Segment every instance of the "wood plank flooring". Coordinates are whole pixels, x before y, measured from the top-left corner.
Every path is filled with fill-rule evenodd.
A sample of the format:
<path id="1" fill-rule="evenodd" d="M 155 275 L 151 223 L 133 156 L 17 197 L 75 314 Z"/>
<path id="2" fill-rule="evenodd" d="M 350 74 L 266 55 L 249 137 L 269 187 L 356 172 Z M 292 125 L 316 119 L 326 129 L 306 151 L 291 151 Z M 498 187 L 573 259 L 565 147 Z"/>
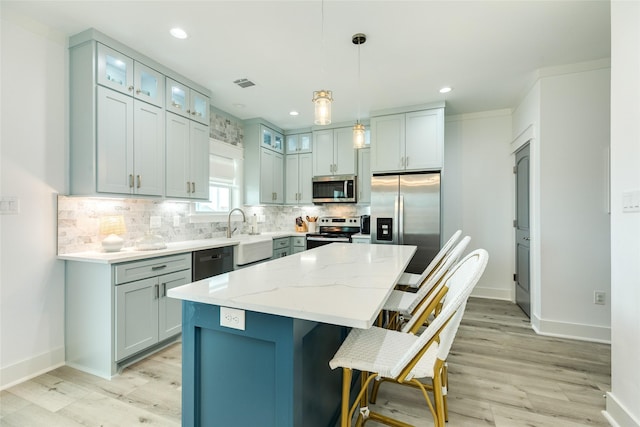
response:
<path id="1" fill-rule="evenodd" d="M 610 349 L 609 345 L 537 336 L 532 330 L 528 320 L 517 307 L 509 302 L 471 298 L 449 358 L 449 427 L 484 426 L 510 427 L 529 426 L 543 427 L 608 426 L 600 412 L 605 408 L 604 392 L 610 389 Z M 4 427 L 109 426 L 130 426 L 144 424 L 159 426 L 179 426 L 181 406 L 181 345 L 177 344 L 124 370 L 122 374 L 110 382 L 65 366 L 0 392 L 0 425 Z M 386 383 L 380 389 L 376 410 L 417 426 L 432 426 L 432 419 L 420 394 L 415 389 Z M 369 421 L 368 426 L 380 425 Z"/>

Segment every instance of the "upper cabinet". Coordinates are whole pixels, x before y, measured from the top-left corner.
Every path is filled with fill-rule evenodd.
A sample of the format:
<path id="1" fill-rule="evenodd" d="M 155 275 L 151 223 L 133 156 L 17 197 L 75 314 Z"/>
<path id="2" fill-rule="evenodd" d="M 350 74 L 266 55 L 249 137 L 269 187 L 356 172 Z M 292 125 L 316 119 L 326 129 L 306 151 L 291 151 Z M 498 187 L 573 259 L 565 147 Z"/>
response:
<path id="1" fill-rule="evenodd" d="M 286 136 L 286 154 L 295 154 L 312 152 L 312 133 L 308 132 L 309 133 L 292 134 Z"/>
<path id="2" fill-rule="evenodd" d="M 165 76 L 159 72 L 103 44 L 97 43 L 97 81 L 99 85 L 103 86 L 134 97 L 159 107 L 164 107 Z"/>
<path id="3" fill-rule="evenodd" d="M 284 149 L 284 137 L 281 133 L 261 124 L 260 127 L 260 139 L 262 147 L 268 149 L 275 151 L 279 153 L 283 153 Z"/>
<path id="4" fill-rule="evenodd" d="M 199 123 L 175 114 L 166 112 L 166 127 L 167 131 L 166 142 L 167 163 L 166 172 L 166 196 L 170 197 L 205 200 L 209 198 L 209 133 L 207 127 Z"/>
<path id="5" fill-rule="evenodd" d="M 209 98 L 195 90 L 183 84 L 171 79 L 167 78 L 166 89 L 166 110 L 172 112 L 199 122 L 206 125 L 209 125 Z"/>
<path id="6" fill-rule="evenodd" d="M 70 195 L 128 195 L 177 197 L 171 191 L 167 191 L 167 185 L 178 186 L 168 179 L 166 172 L 186 170 L 186 175 L 182 175 L 180 185 L 183 190 L 189 185 L 189 194 L 183 197 L 208 199 L 208 145 L 209 99 L 207 90 L 105 35 L 94 30 L 88 30 L 69 38 L 70 87 Z M 186 81 L 184 99 L 189 119 L 186 123 L 187 136 L 183 138 L 174 122 L 168 122 L 167 87 L 172 88 L 171 82 Z M 186 167 L 184 157 L 176 155 L 175 145 L 187 148 L 190 161 Z M 167 131 L 172 134 L 171 149 L 167 151 Z M 189 122 L 197 123 L 199 126 L 190 126 Z M 176 141 L 175 135 L 181 135 L 181 139 Z"/>
<path id="7" fill-rule="evenodd" d="M 313 176 L 340 175 L 355 175 L 356 171 L 356 159 L 355 150 L 353 147 L 353 136 L 351 127 L 341 128 L 321 130 L 313 132 Z"/>
<path id="8" fill-rule="evenodd" d="M 444 108 L 435 108 L 426 110 L 373 117 L 370 122 L 371 130 L 371 168 L 373 173 L 407 171 L 430 170 L 442 170 L 443 162 L 444 132 Z"/>
<path id="9" fill-rule="evenodd" d="M 283 133 L 274 126 L 268 125 L 259 120 L 245 121 L 244 134 L 244 204 L 249 205 L 274 204 L 283 204 L 285 199 L 284 192 L 284 140 Z"/>

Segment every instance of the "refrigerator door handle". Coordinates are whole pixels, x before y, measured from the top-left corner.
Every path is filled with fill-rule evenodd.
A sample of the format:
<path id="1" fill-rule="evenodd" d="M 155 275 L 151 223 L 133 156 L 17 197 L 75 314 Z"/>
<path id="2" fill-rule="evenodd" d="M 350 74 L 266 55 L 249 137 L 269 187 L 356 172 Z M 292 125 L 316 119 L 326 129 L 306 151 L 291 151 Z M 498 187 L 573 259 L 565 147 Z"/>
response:
<path id="1" fill-rule="evenodd" d="M 398 205 L 397 216 L 396 216 L 398 224 L 398 228 L 397 241 L 400 245 L 404 244 L 403 238 L 404 232 L 404 196 L 401 195 L 397 197 L 398 199 Z"/>

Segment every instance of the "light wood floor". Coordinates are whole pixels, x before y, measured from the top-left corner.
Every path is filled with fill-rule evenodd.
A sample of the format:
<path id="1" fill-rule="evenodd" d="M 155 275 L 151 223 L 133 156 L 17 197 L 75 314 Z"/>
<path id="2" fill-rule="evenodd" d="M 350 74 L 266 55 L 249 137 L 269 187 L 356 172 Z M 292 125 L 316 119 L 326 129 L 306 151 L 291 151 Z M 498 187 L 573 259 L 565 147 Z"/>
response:
<path id="1" fill-rule="evenodd" d="M 531 330 L 528 320 L 516 306 L 507 302 L 471 298 L 450 356 L 449 427 L 492 426 L 505 427 L 534 426 L 539 427 L 604 426 L 608 425 L 600 413 L 605 407 L 603 393 L 610 388 L 610 347 L 606 345 L 538 336 Z M 125 370 L 110 382 L 64 366 L 0 393 L 0 426 L 24 426 L 130 426 L 142 424 L 157 426 L 179 426 L 181 406 L 181 346 L 177 344 Z M 432 425 L 432 420 L 419 393 L 408 387 L 385 384 L 380 389 L 376 409 L 418 426 Z M 378 425 L 371 421 L 368 426 Z"/>

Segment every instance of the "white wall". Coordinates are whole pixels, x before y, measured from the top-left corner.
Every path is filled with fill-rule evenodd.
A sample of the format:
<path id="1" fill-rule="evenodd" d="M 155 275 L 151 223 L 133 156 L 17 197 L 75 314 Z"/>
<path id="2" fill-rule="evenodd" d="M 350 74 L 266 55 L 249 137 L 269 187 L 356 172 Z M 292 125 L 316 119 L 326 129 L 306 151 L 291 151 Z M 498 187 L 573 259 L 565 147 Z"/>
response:
<path id="1" fill-rule="evenodd" d="M 1 35 L 1 98 L 0 195 L 4 197 L 18 197 L 20 204 L 20 214 L 0 216 L 0 387 L 4 388 L 12 383 L 64 363 L 64 263 L 56 260 L 56 223 L 55 192 L 65 192 L 66 136 L 67 75 L 66 62 L 66 39 L 36 24 L 12 15 L 3 8 Z"/>
<path id="2" fill-rule="evenodd" d="M 490 260 L 483 276 L 474 290 L 474 295 L 478 296 L 510 300 L 514 300 L 514 246 L 512 225 L 514 208 L 513 176 L 512 169 L 514 164 L 510 154 L 511 128 L 511 110 L 502 110 L 447 117 L 445 129 L 445 166 L 443 170 L 443 234 L 446 239 L 458 229 L 471 237 L 470 250 L 481 247 L 486 249 L 490 255 Z"/>
<path id="3" fill-rule="evenodd" d="M 610 234 L 608 206 L 608 153 L 610 137 L 610 68 L 604 68 L 541 78 L 540 151 L 540 202 L 541 294 L 540 329 L 544 332 L 581 336 L 604 341 L 610 341 Z M 607 300 L 605 305 L 594 305 L 594 291 L 606 292 Z"/>
<path id="4" fill-rule="evenodd" d="M 528 139 L 531 145 L 531 204 L 532 226 L 531 281 L 532 324 L 539 333 L 608 342 L 610 338 L 610 314 L 609 219 L 607 200 L 607 185 L 609 132 L 609 92 L 610 72 L 608 60 L 540 71 L 539 79 L 514 113 L 514 150 Z M 593 305 L 594 290 L 607 292 L 606 305 Z"/>
<path id="5" fill-rule="evenodd" d="M 611 118 L 611 227 L 612 343 L 612 390 L 607 396 L 606 414 L 614 425 L 629 427 L 640 425 L 640 213 L 622 213 L 622 192 L 634 189 L 640 192 L 640 2 L 611 1 L 612 53 Z"/>

